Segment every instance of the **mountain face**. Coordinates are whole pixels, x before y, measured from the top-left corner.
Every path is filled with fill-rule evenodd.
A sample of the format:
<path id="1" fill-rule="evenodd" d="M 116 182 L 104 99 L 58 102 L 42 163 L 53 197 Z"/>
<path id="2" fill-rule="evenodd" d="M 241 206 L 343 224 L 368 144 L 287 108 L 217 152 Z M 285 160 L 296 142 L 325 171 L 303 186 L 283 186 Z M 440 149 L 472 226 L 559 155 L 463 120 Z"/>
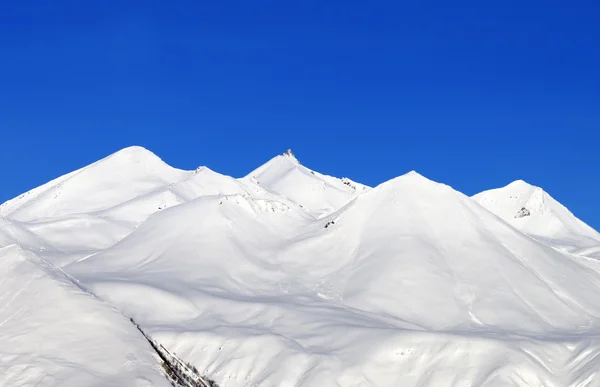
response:
<path id="1" fill-rule="evenodd" d="M 129 148 L 6 203 L 0 211 L 0 243 L 21 245 L 7 248 L 11 256 L 30 255 L 37 277 L 54 285 L 57 275 L 77 297 L 41 297 L 18 290 L 34 274 L 0 270 L 2 294 L 22 293 L 21 304 L 36 296 L 46 309 L 34 305 L 30 320 L 41 326 L 63 320 L 77 333 L 69 347 L 106 365 L 104 375 L 86 363 L 73 368 L 110 380 L 127 380 L 128 385 L 160 385 L 167 379 L 156 379 L 158 363 L 149 371 L 149 351 L 120 314 L 133 317 L 150 336 L 223 386 L 422 386 L 600 386 L 600 262 L 594 258 L 600 244 L 597 234 L 542 190 L 520 182 L 470 197 L 412 171 L 373 188 L 318 173 L 303 166 L 289 151 L 237 180 L 202 167 L 192 172 L 173 169 L 142 148 Z M 132 342 L 136 360 L 127 369 L 110 367 L 123 359 L 124 342 Z M 43 358 L 34 346 L 21 345 L 24 366 L 31 368 L 36 356 Z M 103 326 L 99 333 L 79 333 L 81 318 Z M 0 338 L 13 336 L 16 328 L 3 325 L 0 311 Z M 31 338 L 31 342 L 54 343 L 58 334 Z M 0 298 L 0 310 L 10 310 L 10 297 Z M 98 347 L 114 352 L 106 360 L 95 351 Z M 28 385 L 13 377 L 1 385 Z M 120 332 L 108 341 L 101 332 Z M 0 254 L 0 266 L 13 261 Z M 104 176 L 115 166 L 122 172 Z M 44 367 L 59 361 L 51 358 Z M 95 384 L 79 379 L 80 385 Z"/>
<path id="2" fill-rule="evenodd" d="M 130 322 L 114 308 L 90 294 L 55 266 L 27 251 L 13 245 L 0 249 L 0 354 L 0 386 L 111 386 L 118 387 L 126 385 L 139 387 L 158 386 L 169 386 L 159 369 L 149 344 Z"/>
<path id="3" fill-rule="evenodd" d="M 521 180 L 517 180 L 502 188 L 485 191 L 474 196 L 473 199 L 481 205 L 507 222 L 525 233 L 560 248 L 574 251 L 600 245 L 600 234 L 573 215 L 568 209 L 558 202 L 542 189 L 531 185 Z"/>
<path id="4" fill-rule="evenodd" d="M 301 205 L 308 211 L 318 217 L 324 216 L 340 208 L 361 194 L 368 191 L 369 187 L 354 182 L 346 178 L 340 179 L 320 174 L 305 167 L 296 159 L 291 150 L 272 159 L 246 176 L 244 180 L 253 182 L 270 191 L 292 200 Z"/>
<path id="5" fill-rule="evenodd" d="M 104 211 L 132 200 L 144 194 L 148 194 L 164 186 L 183 178 L 188 173 L 170 167 L 152 153 L 141 147 L 131 147 L 118 152 L 90 165 L 48 183 L 2 205 L 0 215 L 20 221 L 25 221 L 72 216 L 80 214 L 92 214 Z"/>

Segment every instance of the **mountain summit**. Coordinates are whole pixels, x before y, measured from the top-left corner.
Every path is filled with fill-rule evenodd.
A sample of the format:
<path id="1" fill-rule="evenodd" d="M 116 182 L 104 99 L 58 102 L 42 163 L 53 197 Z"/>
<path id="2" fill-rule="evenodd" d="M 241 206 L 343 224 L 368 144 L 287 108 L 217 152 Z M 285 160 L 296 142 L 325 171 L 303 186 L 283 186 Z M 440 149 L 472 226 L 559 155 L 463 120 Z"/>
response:
<path id="1" fill-rule="evenodd" d="M 600 243 L 600 234 L 577 218 L 565 207 L 557 201 L 541 188 L 527 183 L 522 180 L 517 180 L 504 187 L 497 189 L 488 190 L 473 196 L 474 200 L 487 209 L 518 229 L 532 236 L 548 240 L 558 247 L 569 248 L 577 248 Z"/>
<path id="2" fill-rule="evenodd" d="M 282 155 L 276 156 L 263 165 L 248 174 L 244 179 L 256 182 L 263 188 L 292 200 L 301 205 L 317 217 L 322 217 L 340 208 L 362 193 L 368 191 L 368 187 L 355 183 L 348 179 L 340 179 L 322 174 L 312 170 L 299 163 L 292 151 L 288 150 Z"/>
<path id="3" fill-rule="evenodd" d="M 291 149 L 288 149 L 283 155 L 291 159 L 296 162 L 298 162 L 298 161 L 293 153 Z"/>
<path id="4" fill-rule="evenodd" d="M 30 191 L 0 206 L 0 215 L 23 221 L 30 221 L 35 219 L 85 214 L 108 209 L 114 207 L 159 187 L 172 183 L 180 179 L 185 175 L 184 171 L 170 167 L 157 156 L 144 148 L 137 146 L 132 146 L 114 153 L 96 162 L 54 180 L 44 185 Z"/>

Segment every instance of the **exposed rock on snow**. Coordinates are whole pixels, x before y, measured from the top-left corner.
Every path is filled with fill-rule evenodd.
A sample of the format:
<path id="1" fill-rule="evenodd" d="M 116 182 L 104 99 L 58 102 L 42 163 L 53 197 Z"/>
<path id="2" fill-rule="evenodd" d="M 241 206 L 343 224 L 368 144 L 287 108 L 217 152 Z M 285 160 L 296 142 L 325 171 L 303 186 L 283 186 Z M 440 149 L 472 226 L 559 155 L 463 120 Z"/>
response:
<path id="1" fill-rule="evenodd" d="M 531 214 L 530 211 L 526 208 L 524 207 L 523 206 L 515 216 L 515 218 L 521 218 L 532 215 Z"/>

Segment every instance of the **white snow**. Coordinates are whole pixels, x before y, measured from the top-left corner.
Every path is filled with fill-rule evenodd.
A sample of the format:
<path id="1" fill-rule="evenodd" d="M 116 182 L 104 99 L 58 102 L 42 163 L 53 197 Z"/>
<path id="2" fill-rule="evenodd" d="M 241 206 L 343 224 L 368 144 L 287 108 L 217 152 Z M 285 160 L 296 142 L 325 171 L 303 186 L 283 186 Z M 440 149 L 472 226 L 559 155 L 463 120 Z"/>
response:
<path id="1" fill-rule="evenodd" d="M 518 229 L 534 237 L 544 240 L 548 243 L 559 248 L 575 251 L 582 248 L 587 248 L 600 245 L 600 234 L 577 218 L 565 207 L 554 199 L 540 187 L 533 186 L 521 180 L 517 180 L 502 188 L 485 191 L 472 197 L 481 205 Z"/>
<path id="2" fill-rule="evenodd" d="M 253 182 L 270 191 L 290 199 L 303 206 L 308 211 L 318 217 L 326 215 L 340 208 L 359 195 L 368 191 L 369 187 L 352 181 L 346 178 L 342 179 L 320 174 L 305 167 L 296 159 L 291 150 L 272 159 L 246 176 L 245 180 Z"/>
<path id="3" fill-rule="evenodd" d="M 106 158 L 47 184 L 3 205 L 0 215 L 7 216 L 20 221 L 28 221 L 46 218 L 64 217 L 69 215 L 94 213 L 119 205 L 167 184 L 181 179 L 186 172 L 172 168 L 146 149 L 139 147 L 130 147 L 111 155 Z"/>
<path id="4" fill-rule="evenodd" d="M 275 386 L 397 386 L 418 387 L 515 386 L 600 387 L 600 262 L 594 259 L 600 250 L 598 234 L 543 191 L 520 182 L 470 198 L 445 185 L 431 181 L 413 171 L 373 188 L 314 172 L 300 164 L 291 151 L 276 157 L 243 178 L 237 180 L 200 166 L 195 172 L 173 169 L 142 148 L 129 148 L 9 203 L 0 210 L 0 246 L 17 243 L 21 248 L 9 247 L 10 254 L 35 255 L 36 268 L 51 260 L 117 310 L 77 288 L 78 295 L 97 307 L 107 331 L 128 332 L 108 340 L 77 327 L 77 319 L 69 330 L 85 338 L 69 345 L 92 359 L 96 340 L 115 352 L 111 359 L 118 360 L 126 340 L 139 340 L 118 311 L 134 318 L 154 339 L 224 387 Z M 157 374 L 145 359 L 111 375 L 117 378 Z M 77 309 L 69 296 L 42 301 L 48 307 Z M 65 312 L 35 308 L 40 326 Z M 20 280 L 5 282 L 5 270 L 1 269 L 0 291 L 15 292 Z M 21 334 L 17 326 L 7 328 L 0 323 L 0 338 Z M 144 341 L 129 347 L 151 356 Z M 24 346 L 23 353 L 38 357 L 37 348 Z M 99 359 L 98 368 L 107 371 L 111 362 Z M 167 382 L 146 376 L 151 386 Z M 524 206 L 530 215 L 514 218 Z M 14 386 L 28 385 L 11 380 L 4 384 Z M 91 315 L 87 308 L 76 316 Z M 40 369 L 52 370 L 50 361 Z M 0 312 L 7 301 L 0 297 Z M 31 342 L 52 340 L 32 337 Z M 88 373 L 84 365 L 73 368 Z M 52 267 L 52 279 L 60 270 Z"/>
<path id="5" fill-rule="evenodd" d="M 63 387 L 98 386 L 129 386 L 144 387 L 169 385 L 162 375 L 150 345 L 131 323 L 114 308 L 83 290 L 58 268 L 29 252 L 14 245 L 0 249 L 0 272 L 2 276 L 0 283 L 0 386 L 59 386 Z"/>

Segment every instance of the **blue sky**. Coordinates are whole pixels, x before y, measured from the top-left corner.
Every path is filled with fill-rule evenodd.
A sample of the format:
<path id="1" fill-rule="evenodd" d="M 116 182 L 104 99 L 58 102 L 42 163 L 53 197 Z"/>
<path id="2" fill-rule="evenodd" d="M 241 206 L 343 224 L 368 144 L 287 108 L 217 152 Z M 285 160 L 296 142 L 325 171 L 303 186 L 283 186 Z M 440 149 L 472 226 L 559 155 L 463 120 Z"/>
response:
<path id="1" fill-rule="evenodd" d="M 559 2 L 550 1 L 294 2 L 113 1 L 3 2 L 0 12 L 0 174 L 0 202 L 129 145 L 144 145 L 173 166 L 192 169 L 201 164 L 223 173 L 240 176 L 290 147 L 304 164 L 319 171 L 375 185 L 412 169 L 469 194 L 521 179 L 543 187 L 587 223 L 600 230 L 599 142 L 600 138 L 600 6 L 597 1 Z"/>

